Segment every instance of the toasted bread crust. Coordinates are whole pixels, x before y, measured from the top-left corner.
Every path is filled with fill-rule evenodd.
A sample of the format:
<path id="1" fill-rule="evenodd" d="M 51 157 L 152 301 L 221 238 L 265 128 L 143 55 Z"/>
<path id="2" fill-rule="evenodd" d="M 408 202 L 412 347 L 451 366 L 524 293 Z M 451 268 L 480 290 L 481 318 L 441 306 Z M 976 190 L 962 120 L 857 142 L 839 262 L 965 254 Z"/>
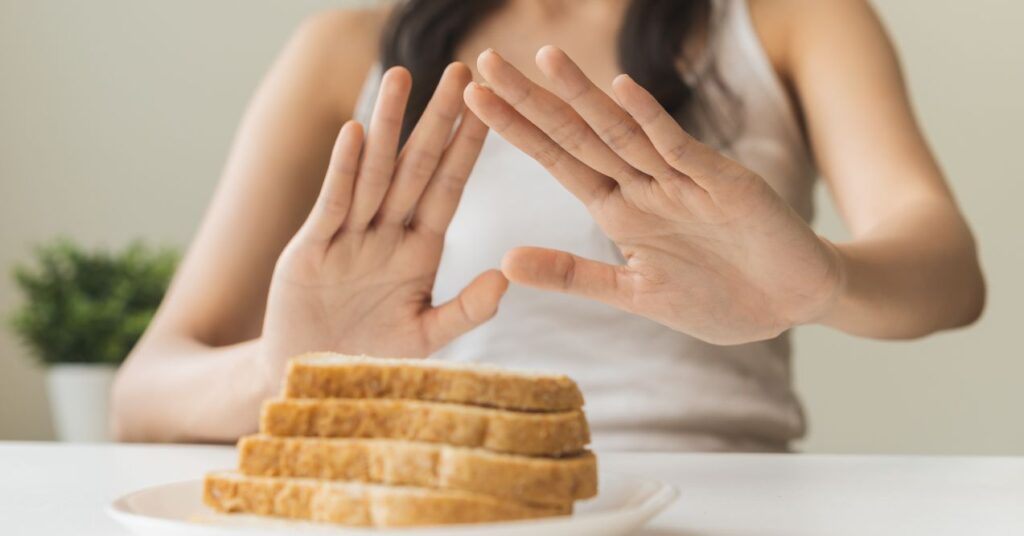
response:
<path id="1" fill-rule="evenodd" d="M 428 443 L 373 439 L 282 438 L 264 435 L 243 437 L 239 443 L 239 471 L 251 476 L 317 478 L 468 491 L 524 503 L 561 506 L 576 500 L 591 498 L 597 493 L 597 465 L 595 456 L 589 452 L 562 459 L 537 458 L 495 453 L 480 449 L 453 447 Z"/>
<path id="2" fill-rule="evenodd" d="M 276 399 L 265 402 L 261 417 L 260 432 L 274 436 L 401 439 L 487 449 L 492 451 L 533 456 L 562 456 L 579 454 L 590 440 L 588 427 L 584 414 L 578 410 L 555 413 L 526 413 L 420 401 L 375 399 Z"/>
<path id="3" fill-rule="evenodd" d="M 425 360 L 407 360 L 364 358 L 350 358 L 334 354 L 307 354 L 292 359 L 289 365 L 284 395 L 289 398 L 373 398 L 410 399 L 529 411 L 563 411 L 582 408 L 583 402 L 582 394 L 574 381 L 563 375 L 518 373 L 485 366 L 462 366 Z"/>
<path id="4" fill-rule="evenodd" d="M 571 505 L 556 507 L 531 506 L 468 492 L 405 487 L 388 487 L 315 480 L 242 476 L 236 473 L 212 473 L 207 475 L 204 484 L 204 503 L 217 511 L 227 513 L 245 513 L 333 523 L 352 526 L 391 527 L 490 522 L 555 516 L 572 513 Z"/>

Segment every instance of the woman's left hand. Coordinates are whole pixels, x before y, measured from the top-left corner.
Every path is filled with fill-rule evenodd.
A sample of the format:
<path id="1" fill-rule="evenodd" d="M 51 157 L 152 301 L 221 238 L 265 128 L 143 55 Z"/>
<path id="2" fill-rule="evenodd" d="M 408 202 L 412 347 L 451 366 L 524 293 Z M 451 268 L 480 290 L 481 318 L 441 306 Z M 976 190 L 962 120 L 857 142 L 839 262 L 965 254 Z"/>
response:
<path id="1" fill-rule="evenodd" d="M 563 51 L 547 46 L 537 54 L 537 64 L 553 86 L 557 96 L 532 82 L 492 50 L 482 53 L 477 66 L 491 89 L 474 84 L 466 89 L 466 103 L 487 125 L 543 165 L 584 204 L 609 238 L 618 246 L 626 262 L 624 266 L 614 266 L 547 249 L 521 248 L 508 252 L 501 269 L 512 282 L 594 298 L 714 344 L 736 344 L 771 338 L 798 324 L 810 322 L 825 315 L 840 294 L 844 278 L 843 262 L 837 250 L 814 232 L 761 177 L 689 136 L 649 93 L 624 74 L 612 83 L 617 102 L 592 83 Z"/>

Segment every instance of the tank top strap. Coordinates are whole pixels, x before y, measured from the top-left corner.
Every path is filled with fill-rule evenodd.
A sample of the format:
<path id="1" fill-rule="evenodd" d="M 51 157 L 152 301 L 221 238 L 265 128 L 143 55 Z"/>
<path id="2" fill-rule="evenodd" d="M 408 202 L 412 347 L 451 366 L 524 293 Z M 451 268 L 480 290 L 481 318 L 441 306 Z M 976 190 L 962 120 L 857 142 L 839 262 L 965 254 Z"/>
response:
<path id="1" fill-rule="evenodd" d="M 379 61 L 375 61 L 368 72 L 364 81 L 353 111 L 353 119 L 360 122 L 365 126 L 369 124 L 381 82 L 382 76 L 382 67 Z"/>

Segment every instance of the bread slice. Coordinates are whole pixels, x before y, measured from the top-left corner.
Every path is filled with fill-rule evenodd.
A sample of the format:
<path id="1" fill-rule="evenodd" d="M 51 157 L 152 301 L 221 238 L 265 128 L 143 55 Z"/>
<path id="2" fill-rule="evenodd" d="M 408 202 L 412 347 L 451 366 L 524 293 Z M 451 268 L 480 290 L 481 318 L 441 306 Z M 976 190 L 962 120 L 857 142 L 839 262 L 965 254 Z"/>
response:
<path id="1" fill-rule="evenodd" d="M 204 502 L 214 510 L 225 513 L 244 513 L 333 523 L 352 526 L 387 527 L 476 523 L 526 519 L 571 514 L 572 506 L 531 506 L 464 491 L 438 490 L 412 487 L 386 486 L 307 479 L 275 478 L 246 476 L 231 472 L 207 474 L 204 484 Z"/>
<path id="2" fill-rule="evenodd" d="M 528 411 L 562 411 L 582 408 L 582 394 L 574 381 L 563 375 L 514 372 L 482 364 L 470 364 L 418 359 L 392 359 L 344 356 L 339 354 L 317 353 L 295 357 L 289 363 L 284 395 L 289 398 L 372 398 L 413 399 Z"/>
<path id="3" fill-rule="evenodd" d="M 595 455 L 586 451 L 576 456 L 561 459 L 537 458 L 495 453 L 484 450 L 416 442 L 375 439 L 341 439 L 283 438 L 264 435 L 252 435 L 239 440 L 239 470 L 246 475 L 278 477 L 302 477 L 469 491 L 524 503 L 553 505 L 558 506 L 595 496 L 597 491 L 597 465 Z"/>
<path id="4" fill-rule="evenodd" d="M 526 413 L 451 404 L 403 400 L 371 399 L 272 399 L 264 403 L 259 431 L 273 436 L 402 439 L 480 448 L 506 453 L 541 456 L 561 456 L 579 454 L 590 440 L 587 422 L 583 413 L 578 410 L 554 413 Z"/>

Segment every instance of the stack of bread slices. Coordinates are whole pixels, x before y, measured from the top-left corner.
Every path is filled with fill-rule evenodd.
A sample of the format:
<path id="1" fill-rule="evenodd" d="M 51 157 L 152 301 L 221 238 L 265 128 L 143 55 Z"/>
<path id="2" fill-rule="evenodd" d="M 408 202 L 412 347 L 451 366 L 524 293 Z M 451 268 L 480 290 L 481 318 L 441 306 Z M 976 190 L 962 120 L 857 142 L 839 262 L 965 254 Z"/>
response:
<path id="1" fill-rule="evenodd" d="M 357 526 L 387 527 L 492 522 L 571 514 L 574 501 L 593 497 L 597 491 L 596 457 L 586 449 L 590 433 L 582 410 L 583 398 L 576 384 L 566 376 L 517 373 L 489 366 L 420 360 L 385 359 L 309 353 L 290 360 L 283 397 L 264 403 L 259 433 L 239 440 L 239 471 L 211 473 L 205 479 L 204 502 L 219 512 L 257 514 Z"/>

